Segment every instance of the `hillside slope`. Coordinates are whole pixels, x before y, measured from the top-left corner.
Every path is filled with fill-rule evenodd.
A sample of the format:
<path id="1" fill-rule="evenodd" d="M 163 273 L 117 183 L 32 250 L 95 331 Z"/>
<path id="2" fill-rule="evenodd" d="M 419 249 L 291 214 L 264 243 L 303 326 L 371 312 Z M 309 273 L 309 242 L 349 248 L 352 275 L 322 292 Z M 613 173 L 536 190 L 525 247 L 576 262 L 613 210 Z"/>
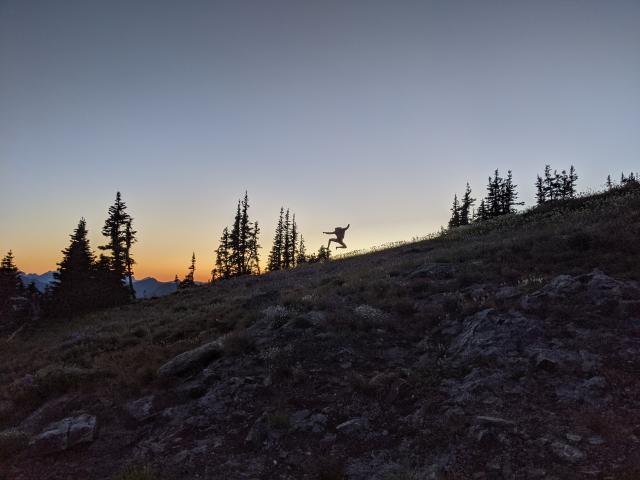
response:
<path id="1" fill-rule="evenodd" d="M 439 238 L 366 255 L 249 278 L 240 278 L 62 322 L 34 325 L 1 346 L 0 362 L 0 478 L 21 479 L 173 479 L 190 478 L 235 479 L 507 479 L 640 478 L 640 189 L 633 185 L 602 194 L 546 205 L 527 212 L 457 229 Z"/>

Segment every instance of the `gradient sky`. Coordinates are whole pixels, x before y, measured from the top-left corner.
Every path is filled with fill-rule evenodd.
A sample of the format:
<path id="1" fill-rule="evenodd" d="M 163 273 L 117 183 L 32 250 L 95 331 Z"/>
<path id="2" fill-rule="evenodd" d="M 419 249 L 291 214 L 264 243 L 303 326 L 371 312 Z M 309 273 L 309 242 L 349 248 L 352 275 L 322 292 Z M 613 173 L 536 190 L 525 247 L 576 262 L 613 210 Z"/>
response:
<path id="1" fill-rule="evenodd" d="M 140 234 L 135 250 L 138 279 L 149 275 L 166 280 L 185 273 L 193 250 L 197 257 L 197 278 L 207 279 L 222 228 L 232 222 L 237 199 L 248 189 L 252 216 L 262 223 L 263 259 L 267 256 L 280 205 L 293 209 L 309 248 L 317 249 L 326 238 L 321 231 L 351 222 L 346 242 L 352 250 L 433 232 L 448 220 L 451 198 L 469 180 L 478 198 L 493 168 L 512 169 L 523 200 L 533 203 L 535 175 L 549 162 L 558 169 L 576 165 L 581 190 L 600 188 L 607 174 L 640 169 L 640 2 L 636 0 L 437 1 L 367 0 L 92 1 L 0 0 L 0 253 L 13 249 L 19 268 L 32 273 L 54 269 L 80 216 L 86 217 L 94 249 L 104 241 L 99 233 L 116 191 L 121 191 Z"/>

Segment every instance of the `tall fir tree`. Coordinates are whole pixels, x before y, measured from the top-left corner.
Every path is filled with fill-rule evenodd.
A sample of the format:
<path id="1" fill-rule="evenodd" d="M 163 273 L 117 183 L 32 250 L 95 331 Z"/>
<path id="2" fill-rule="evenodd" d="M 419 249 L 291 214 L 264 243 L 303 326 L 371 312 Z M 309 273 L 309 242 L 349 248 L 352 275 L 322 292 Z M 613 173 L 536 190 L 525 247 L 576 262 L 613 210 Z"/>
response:
<path id="1" fill-rule="evenodd" d="M 475 202 L 475 199 L 471 197 L 471 188 L 468 182 L 467 182 L 465 190 L 459 211 L 459 225 L 469 225 L 471 218 L 472 207 Z"/>
<path id="2" fill-rule="evenodd" d="M 567 196 L 570 198 L 574 198 L 576 194 L 576 186 L 578 178 L 579 178 L 573 165 L 570 166 L 567 188 Z"/>
<path id="3" fill-rule="evenodd" d="M 239 274 L 246 274 L 250 273 L 251 256 L 250 247 L 250 238 L 252 235 L 252 226 L 249 220 L 249 216 L 248 212 L 249 206 L 248 197 L 248 193 L 246 190 L 241 206 L 240 235 L 239 248 L 239 263 L 240 267 Z"/>
<path id="4" fill-rule="evenodd" d="M 482 199 L 477 210 L 475 220 L 478 221 L 483 221 L 488 219 L 489 217 L 484 198 Z"/>
<path id="5" fill-rule="evenodd" d="M 487 188 L 487 195 L 485 205 L 488 215 L 491 217 L 499 216 L 501 214 L 502 206 L 502 185 L 503 179 L 499 175 L 498 169 L 496 169 L 493 178 L 489 177 L 489 182 Z"/>
<path id="6" fill-rule="evenodd" d="M 545 202 L 546 200 L 546 196 L 542 177 L 539 176 L 541 175 L 537 175 L 536 184 L 535 182 L 536 192 L 536 197 L 537 205 L 539 205 Z"/>
<path id="7" fill-rule="evenodd" d="M 300 239 L 298 248 L 298 252 L 296 260 L 296 264 L 298 265 L 302 264 L 307 263 L 307 261 L 306 250 L 304 240 L 302 235 L 300 235 Z"/>
<path id="8" fill-rule="evenodd" d="M 8 250 L 10 251 L 4 256 L 0 262 L 0 318 L 9 318 L 12 314 L 13 304 L 12 298 L 17 296 L 23 293 L 24 287 L 17 267 L 15 263 L 12 250 Z"/>
<path id="9" fill-rule="evenodd" d="M 247 242 L 247 251 L 248 261 L 246 271 L 250 274 L 255 274 L 259 275 L 261 272 L 260 266 L 259 251 L 260 247 L 259 240 L 260 229 L 258 221 L 255 221 L 249 229 L 249 234 Z"/>
<path id="10" fill-rule="evenodd" d="M 513 178 L 512 171 L 508 170 L 506 179 L 502 180 L 500 186 L 500 215 L 509 214 L 515 212 L 515 205 L 522 205 L 522 203 L 516 201 L 518 196 L 517 190 L 517 185 L 513 183 Z"/>
<path id="11" fill-rule="evenodd" d="M 217 274 L 219 279 L 226 279 L 231 278 L 232 274 L 231 251 L 231 242 L 228 227 L 225 227 L 221 236 L 219 245 L 216 251 L 216 266 Z"/>
<path id="12" fill-rule="evenodd" d="M 458 199 L 455 193 L 453 204 L 451 210 L 452 214 L 448 224 L 449 228 L 454 228 L 460 226 L 460 208 Z"/>
<path id="13" fill-rule="evenodd" d="M 291 268 L 296 266 L 297 253 L 298 233 L 295 215 L 294 213 L 292 217 L 289 245 L 290 247 L 290 252 L 289 256 L 291 264 Z"/>
<path id="14" fill-rule="evenodd" d="M 544 186 L 543 187 L 545 198 L 548 200 L 554 200 L 554 183 L 553 178 L 551 174 L 551 165 L 547 164 L 544 169 L 544 177 L 543 182 Z"/>
<path id="15" fill-rule="evenodd" d="M 319 248 L 317 255 L 317 261 L 329 261 L 331 256 L 331 250 L 323 245 Z"/>
<path id="16" fill-rule="evenodd" d="M 133 219 L 129 218 L 126 224 L 125 229 L 125 243 L 125 261 L 126 275 L 128 279 L 128 283 L 130 292 L 132 298 L 135 299 L 136 296 L 135 291 L 133 284 L 133 265 L 136 263 L 131 254 L 131 250 L 132 246 L 137 240 L 135 236 L 137 232 L 132 228 L 132 223 Z"/>
<path id="17" fill-rule="evenodd" d="M 95 258 L 90 247 L 85 219 L 81 218 L 78 225 L 70 236 L 71 240 L 70 244 L 63 252 L 63 258 L 58 265 L 58 271 L 54 273 L 54 280 L 50 290 L 50 304 L 49 313 L 58 316 L 67 316 L 72 317 L 77 314 L 84 313 L 96 307 L 106 306 L 106 293 L 100 290 L 108 283 L 99 284 L 100 277 L 95 264 Z M 112 283 L 116 276 L 110 276 L 110 280 Z"/>
<path id="18" fill-rule="evenodd" d="M 607 177 L 606 182 L 606 186 L 607 190 L 612 190 L 614 187 L 611 177 L 610 173 Z"/>
<path id="19" fill-rule="evenodd" d="M 556 200 L 562 198 L 562 187 L 563 183 L 562 179 L 562 175 L 554 169 L 554 172 L 552 182 L 552 200 Z"/>
<path id="20" fill-rule="evenodd" d="M 291 240 L 290 231 L 291 229 L 290 212 L 287 208 L 284 219 L 283 236 L 282 263 L 282 268 L 287 269 L 291 267 Z"/>
<path id="21" fill-rule="evenodd" d="M 98 247 L 102 250 L 110 252 L 108 268 L 113 276 L 119 280 L 117 287 L 113 282 L 109 281 L 108 286 L 113 289 L 110 293 L 115 304 L 124 303 L 131 297 L 131 290 L 123 285 L 127 276 L 127 263 L 133 264 L 133 259 L 129 248 L 127 248 L 126 227 L 127 223 L 132 220 L 130 216 L 126 211 L 127 207 L 121 196 L 120 192 L 117 192 L 115 201 L 108 211 L 108 216 L 103 227 L 102 232 L 103 236 L 107 237 L 108 241 L 105 245 Z M 131 232 L 133 233 L 129 241 L 129 246 L 135 242 L 135 232 Z M 122 290 L 126 291 L 126 295 L 123 295 Z M 101 268 L 107 266 L 103 264 Z"/>
<path id="22" fill-rule="evenodd" d="M 569 172 L 563 169 L 560 173 L 555 169 L 551 175 L 551 167 L 547 164 L 544 171 L 544 179 L 537 175 L 536 186 L 536 197 L 538 206 L 546 201 L 550 201 L 575 197 L 576 193 L 576 184 L 578 177 L 574 165 L 570 166 Z"/>
<path id="23" fill-rule="evenodd" d="M 192 255 L 191 263 L 188 269 L 188 272 L 180 283 L 179 286 L 180 289 L 190 288 L 195 286 L 194 276 L 195 274 L 195 263 L 196 261 L 195 252 L 193 252 Z"/>
<path id="24" fill-rule="evenodd" d="M 232 271 L 230 276 L 239 276 L 242 270 L 241 247 L 241 232 L 242 212 L 241 201 L 238 201 L 236 213 L 234 220 L 233 226 L 229 235 L 230 245 L 230 251 L 229 258 Z"/>
<path id="25" fill-rule="evenodd" d="M 280 270 L 282 266 L 283 234 L 284 234 L 284 208 L 281 206 L 278 222 L 275 231 L 272 248 L 268 259 L 268 263 L 267 267 L 268 271 L 273 271 Z"/>
<path id="26" fill-rule="evenodd" d="M 244 198 L 238 201 L 233 225 L 230 232 L 225 228 L 218 248 L 216 252 L 216 269 L 218 278 L 229 278 L 259 272 L 259 260 L 258 251 L 260 247 L 258 242 L 259 228 L 258 223 L 251 222 L 248 211 L 249 207 L 248 193 L 245 192 Z"/>

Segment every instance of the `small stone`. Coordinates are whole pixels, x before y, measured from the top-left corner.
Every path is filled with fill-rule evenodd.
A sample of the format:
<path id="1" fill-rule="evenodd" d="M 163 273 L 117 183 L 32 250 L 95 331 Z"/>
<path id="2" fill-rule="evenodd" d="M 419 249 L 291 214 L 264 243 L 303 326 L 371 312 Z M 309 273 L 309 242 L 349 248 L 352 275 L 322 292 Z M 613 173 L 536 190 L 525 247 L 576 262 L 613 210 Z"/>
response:
<path id="1" fill-rule="evenodd" d="M 126 404 L 125 409 L 128 414 L 134 419 L 138 421 L 143 421 L 149 417 L 152 410 L 154 396 L 150 395 L 141 398 L 137 400 L 132 401 Z"/>
<path id="2" fill-rule="evenodd" d="M 96 418 L 97 417 L 85 414 L 78 417 L 74 417 L 70 422 L 68 433 L 68 446 L 71 447 L 83 443 L 93 442 L 96 429 Z"/>
<path id="3" fill-rule="evenodd" d="M 487 416 L 476 416 L 475 419 L 477 423 L 481 423 L 487 425 L 502 426 L 506 427 L 515 425 L 515 422 L 501 418 L 497 417 Z"/>
<path id="4" fill-rule="evenodd" d="M 594 436 L 589 437 L 588 442 L 589 444 L 594 445 L 601 445 L 605 443 L 605 441 L 602 437 L 598 435 L 594 435 Z"/>
<path id="5" fill-rule="evenodd" d="M 551 448 L 554 453 L 560 458 L 571 463 L 577 463 L 584 459 L 585 456 L 583 452 L 576 448 L 572 446 L 558 441 L 556 441 L 551 444 Z"/>
<path id="6" fill-rule="evenodd" d="M 510 286 L 506 286 L 500 288 L 495 295 L 496 300 L 502 301 L 512 299 L 518 297 L 520 294 L 519 290 L 514 287 Z"/>
<path id="7" fill-rule="evenodd" d="M 159 368 L 157 373 L 159 377 L 167 377 L 179 375 L 193 369 L 200 367 L 204 368 L 210 361 L 223 355 L 222 344 L 217 340 L 203 345 L 199 347 L 182 353 L 167 362 Z"/>
<path id="8" fill-rule="evenodd" d="M 327 434 L 319 441 L 324 444 L 329 444 L 334 443 L 337 437 L 335 434 Z"/>
<path id="9" fill-rule="evenodd" d="M 604 377 L 600 376 L 594 376 L 583 383 L 584 387 L 589 389 L 598 390 L 602 390 L 606 388 L 607 384 L 607 383 Z"/>
<path id="10" fill-rule="evenodd" d="M 343 433 L 355 433 L 353 432 L 364 430 L 369 428 L 369 423 L 367 417 L 357 417 L 342 423 L 336 427 L 336 431 Z"/>
<path id="11" fill-rule="evenodd" d="M 300 410 L 295 412 L 290 415 L 289 419 L 291 424 L 295 425 L 301 422 L 305 419 L 310 415 L 310 411 L 306 409 L 302 410 Z"/>
<path id="12" fill-rule="evenodd" d="M 569 433 L 568 432 L 565 436 L 567 439 L 568 440 L 575 443 L 579 442 L 582 440 L 582 436 L 577 434 Z"/>

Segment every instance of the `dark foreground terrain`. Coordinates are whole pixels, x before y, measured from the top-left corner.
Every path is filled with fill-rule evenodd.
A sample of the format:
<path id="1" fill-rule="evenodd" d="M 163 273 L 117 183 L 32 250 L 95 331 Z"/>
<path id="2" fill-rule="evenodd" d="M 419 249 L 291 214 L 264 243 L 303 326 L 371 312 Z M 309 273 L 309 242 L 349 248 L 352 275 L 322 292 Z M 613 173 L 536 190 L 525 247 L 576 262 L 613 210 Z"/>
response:
<path id="1" fill-rule="evenodd" d="M 257 277 L 236 279 L 67 321 L 33 324 L 0 346 L 0 479 L 291 479 L 408 480 L 431 479 L 640 479 L 640 249 L 640 190 L 634 185 L 598 195 L 551 204 L 523 213 L 455 230 L 438 238 L 371 254 Z"/>

